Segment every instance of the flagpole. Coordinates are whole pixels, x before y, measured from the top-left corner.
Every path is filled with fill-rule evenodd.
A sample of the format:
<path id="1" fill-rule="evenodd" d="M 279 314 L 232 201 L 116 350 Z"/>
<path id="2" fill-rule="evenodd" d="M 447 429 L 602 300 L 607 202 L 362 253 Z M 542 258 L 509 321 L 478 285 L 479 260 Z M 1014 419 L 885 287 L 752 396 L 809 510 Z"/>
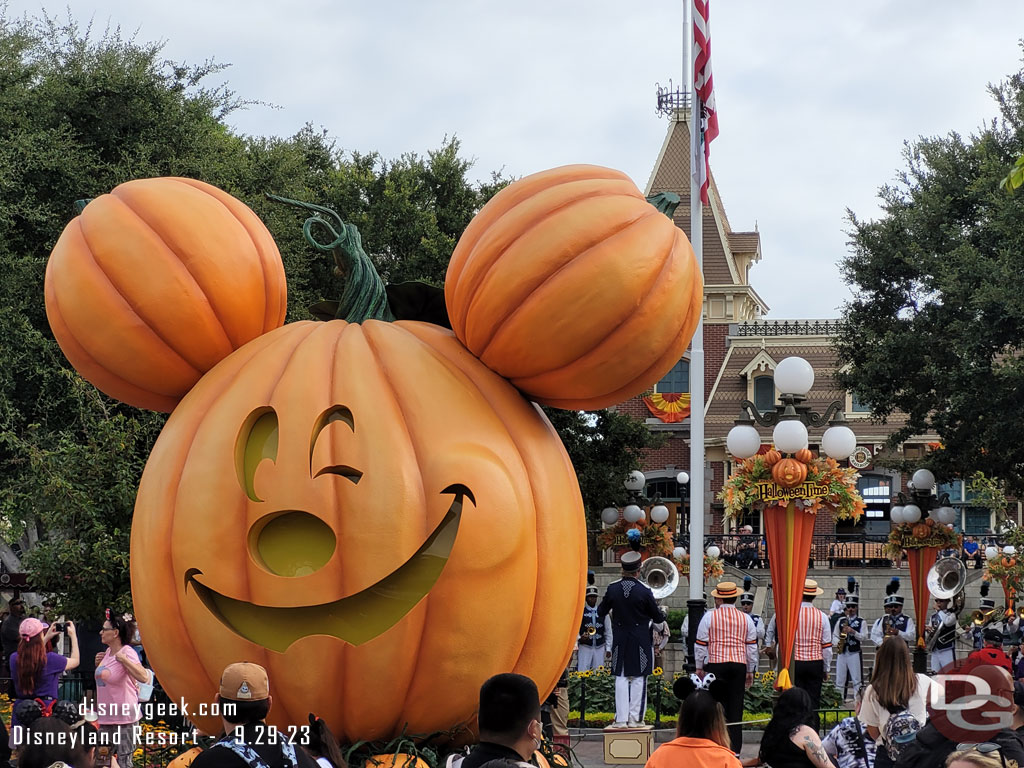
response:
<path id="1" fill-rule="evenodd" d="M 688 651 L 692 659 L 697 626 L 705 608 L 703 563 L 704 553 L 704 480 L 705 458 L 704 431 L 705 400 L 703 330 L 703 301 L 700 317 L 692 339 L 689 371 L 691 400 L 690 425 L 690 562 L 688 614 L 691 618 L 689 624 Z M 700 192 L 699 168 L 703 168 L 704 158 L 701 137 L 701 107 L 694 80 L 694 65 L 695 49 L 692 18 L 693 9 L 692 0 L 685 0 L 685 15 L 688 69 L 684 82 L 688 82 L 691 99 L 690 133 L 691 139 L 690 210 L 691 217 L 690 240 L 702 275 L 702 206 Z"/>

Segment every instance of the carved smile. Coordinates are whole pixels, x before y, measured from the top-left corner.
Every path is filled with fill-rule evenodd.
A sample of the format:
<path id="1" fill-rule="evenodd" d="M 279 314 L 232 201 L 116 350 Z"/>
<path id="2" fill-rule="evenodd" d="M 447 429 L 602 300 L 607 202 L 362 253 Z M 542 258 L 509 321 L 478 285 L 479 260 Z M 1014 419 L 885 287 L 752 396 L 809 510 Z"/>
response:
<path id="1" fill-rule="evenodd" d="M 454 494 L 455 498 L 444 518 L 414 555 L 397 569 L 366 589 L 344 598 L 319 605 L 291 607 L 262 606 L 223 595 L 197 580 L 203 573 L 198 569 L 189 569 L 185 575 L 185 590 L 191 587 L 209 611 L 236 634 L 264 648 L 283 653 L 296 641 L 309 635 L 329 635 L 357 646 L 375 638 L 399 622 L 433 587 L 447 562 L 456 538 L 465 497 L 476 505 L 472 492 L 464 485 L 453 484 L 441 492 Z"/>

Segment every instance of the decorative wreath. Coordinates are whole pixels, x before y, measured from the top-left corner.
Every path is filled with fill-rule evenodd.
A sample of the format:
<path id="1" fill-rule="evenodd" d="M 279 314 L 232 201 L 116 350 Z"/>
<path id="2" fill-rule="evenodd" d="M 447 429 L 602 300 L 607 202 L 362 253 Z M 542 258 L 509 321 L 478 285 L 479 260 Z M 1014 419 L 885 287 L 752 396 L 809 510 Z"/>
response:
<path id="1" fill-rule="evenodd" d="M 724 575 L 724 561 L 720 558 L 713 558 L 705 554 L 704 559 L 704 579 L 707 580 L 714 578 L 719 578 Z M 682 576 L 689 576 L 690 556 L 688 553 L 679 560 L 671 558 Z"/>
<path id="2" fill-rule="evenodd" d="M 901 553 L 905 550 L 929 547 L 936 547 L 940 549 L 954 549 L 959 554 L 961 547 L 961 536 L 954 530 L 952 525 L 939 523 L 931 518 L 927 518 L 918 522 L 897 524 L 892 527 L 885 550 L 886 554 L 895 560 L 901 557 Z"/>
<path id="3" fill-rule="evenodd" d="M 827 494 L 821 497 L 793 500 L 813 515 L 823 508 L 833 511 L 837 519 L 859 519 L 865 508 L 863 500 L 857 490 L 857 470 L 840 466 L 833 458 L 812 456 L 809 451 L 800 451 L 797 459 L 783 459 L 780 453 L 774 449 L 742 461 L 725 483 L 717 498 L 724 503 L 725 516 L 736 519 L 749 510 L 760 511 L 769 506 L 774 506 L 774 502 L 766 502 L 757 496 L 757 484 L 774 482 L 772 467 L 781 461 L 799 461 L 806 466 L 806 482 L 827 487 Z"/>

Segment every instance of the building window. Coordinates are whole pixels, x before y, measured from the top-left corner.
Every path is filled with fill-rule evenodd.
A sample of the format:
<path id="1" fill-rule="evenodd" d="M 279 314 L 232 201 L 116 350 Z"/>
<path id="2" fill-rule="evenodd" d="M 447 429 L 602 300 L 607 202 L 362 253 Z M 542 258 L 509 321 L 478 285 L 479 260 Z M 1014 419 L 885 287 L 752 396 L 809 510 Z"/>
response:
<path id="1" fill-rule="evenodd" d="M 653 499 L 657 493 L 663 502 L 680 501 L 683 497 L 685 493 L 684 487 L 679 484 L 675 478 L 657 478 L 648 480 L 646 488 L 646 495 Z"/>
<path id="2" fill-rule="evenodd" d="M 851 404 L 850 411 L 853 413 L 870 413 L 871 409 L 871 405 L 861 399 L 857 393 L 853 392 L 851 394 Z"/>
<path id="3" fill-rule="evenodd" d="M 761 376 L 754 379 L 753 394 L 753 399 L 755 406 L 759 412 L 764 413 L 772 409 L 775 404 L 775 390 L 774 381 L 772 376 Z"/>
<path id="4" fill-rule="evenodd" d="M 858 491 L 865 503 L 865 517 L 869 519 L 876 519 L 881 520 L 887 518 L 892 494 L 892 482 L 890 476 L 866 475 L 858 478 Z"/>
<path id="5" fill-rule="evenodd" d="M 659 393 L 689 393 L 689 369 L 690 371 L 689 361 L 685 359 L 681 359 L 676 364 L 658 383 L 656 390 Z"/>
<path id="6" fill-rule="evenodd" d="M 992 520 L 992 513 L 989 509 L 971 504 L 977 494 L 963 480 L 955 480 L 947 483 L 937 484 L 937 494 L 940 498 L 943 494 L 948 494 L 950 503 L 957 511 L 956 529 L 961 530 L 961 519 L 963 522 L 963 533 L 971 535 L 981 535 L 991 532 Z"/>

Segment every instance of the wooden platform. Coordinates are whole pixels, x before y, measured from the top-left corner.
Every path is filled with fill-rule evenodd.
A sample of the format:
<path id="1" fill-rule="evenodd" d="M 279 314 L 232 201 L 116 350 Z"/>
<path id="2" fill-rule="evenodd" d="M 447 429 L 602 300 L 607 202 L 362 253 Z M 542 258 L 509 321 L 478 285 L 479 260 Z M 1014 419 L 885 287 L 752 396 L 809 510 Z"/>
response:
<path id="1" fill-rule="evenodd" d="M 611 727 L 604 729 L 604 763 L 612 765 L 641 765 L 645 764 L 654 748 L 654 735 L 652 726 L 643 726 L 635 728 L 629 728 L 615 729 Z"/>

